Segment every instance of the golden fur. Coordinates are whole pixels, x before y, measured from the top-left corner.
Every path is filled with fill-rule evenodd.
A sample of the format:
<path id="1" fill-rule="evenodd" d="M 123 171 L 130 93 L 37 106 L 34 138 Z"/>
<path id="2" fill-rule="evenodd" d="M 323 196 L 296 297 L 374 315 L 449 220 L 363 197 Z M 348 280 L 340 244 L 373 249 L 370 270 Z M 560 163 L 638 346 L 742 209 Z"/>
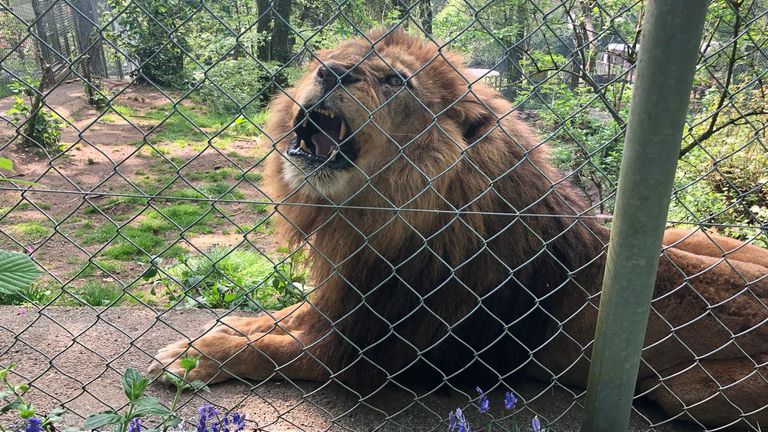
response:
<path id="1" fill-rule="evenodd" d="M 548 161 L 547 150 L 514 114 L 511 104 L 481 82 L 468 82 L 460 58 L 418 38 L 398 32 L 369 34 L 376 43 L 374 55 L 365 38 L 352 39 L 317 55 L 322 62 L 350 72 L 341 78 L 343 86 L 324 92 L 318 62 L 311 63 L 303 80 L 271 103 L 266 135 L 274 144 L 267 174 L 283 230 L 295 245 L 306 245 L 312 261 L 312 279 L 318 287 L 308 302 L 257 318 L 227 318 L 193 343 L 193 350 L 206 354 L 191 378 L 220 381 L 234 375 L 256 379 L 279 378 L 325 380 L 332 376 L 359 388 L 375 390 L 388 376 L 403 385 L 433 387 L 447 381 L 496 382 L 522 373 L 584 388 L 609 232 L 590 215 L 584 199 Z M 661 260 L 637 388 L 668 412 L 712 426 L 741 420 L 768 424 L 768 389 L 765 364 L 768 360 L 768 251 L 720 236 L 672 229 L 665 237 L 666 250 Z M 317 102 L 343 117 L 354 137 L 341 147 L 354 152 L 354 166 L 341 170 L 319 168 L 287 154 L 297 120 Z M 179 370 L 178 356 L 190 347 L 184 340 L 161 350 L 151 370 Z M 395 70 L 410 76 L 407 87 L 395 90 L 380 80 Z"/>

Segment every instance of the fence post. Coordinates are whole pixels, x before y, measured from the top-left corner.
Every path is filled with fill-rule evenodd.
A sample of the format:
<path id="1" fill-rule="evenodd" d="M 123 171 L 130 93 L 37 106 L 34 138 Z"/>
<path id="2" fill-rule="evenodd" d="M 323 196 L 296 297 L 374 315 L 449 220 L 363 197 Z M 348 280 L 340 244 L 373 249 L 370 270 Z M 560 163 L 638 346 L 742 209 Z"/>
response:
<path id="1" fill-rule="evenodd" d="M 704 0 L 652 0 L 647 3 L 640 43 L 640 49 L 617 195 L 617 201 L 606 266 L 588 383 L 583 430 L 615 432 L 627 429 L 664 230 L 682 134 L 708 2 Z"/>

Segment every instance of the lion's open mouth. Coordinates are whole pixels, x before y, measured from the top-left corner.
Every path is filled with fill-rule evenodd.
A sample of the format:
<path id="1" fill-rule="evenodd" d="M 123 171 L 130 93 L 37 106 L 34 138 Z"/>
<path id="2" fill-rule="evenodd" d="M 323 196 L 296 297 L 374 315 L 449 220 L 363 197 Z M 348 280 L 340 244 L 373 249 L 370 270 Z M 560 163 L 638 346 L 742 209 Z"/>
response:
<path id="1" fill-rule="evenodd" d="M 354 147 L 350 142 L 350 129 L 342 116 L 332 111 L 321 108 L 315 108 L 307 114 L 301 112 L 297 118 L 294 130 L 296 134 L 289 146 L 288 152 L 289 156 L 300 157 L 318 163 L 325 163 L 328 168 L 342 168 L 348 166 L 355 156 Z"/>

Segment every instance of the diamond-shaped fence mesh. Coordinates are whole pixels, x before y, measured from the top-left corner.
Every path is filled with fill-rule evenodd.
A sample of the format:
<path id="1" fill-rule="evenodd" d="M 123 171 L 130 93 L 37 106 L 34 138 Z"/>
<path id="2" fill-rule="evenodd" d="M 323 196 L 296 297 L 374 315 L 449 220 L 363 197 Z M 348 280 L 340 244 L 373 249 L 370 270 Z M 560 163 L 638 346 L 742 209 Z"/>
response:
<path id="1" fill-rule="evenodd" d="M 14 162 L 0 183 L 0 249 L 28 254 L 43 273 L 20 292 L 0 292 L 0 307 L 0 364 L 18 363 L 10 381 L 31 383 L 28 397 L 42 414 L 60 405 L 68 412 L 61 424 L 79 427 L 90 413 L 127 407 L 118 379 L 128 366 L 144 370 L 155 356 L 172 372 L 191 342 L 202 359 L 196 377 L 214 383 L 208 392 L 184 392 L 178 404 L 193 431 L 195 409 L 203 402 L 247 414 L 248 430 L 448 430 L 461 407 L 475 430 L 529 430 L 534 416 L 549 430 L 577 430 L 581 420 L 599 295 L 645 7 L 644 1 L 601 0 L 269 1 L 214 0 L 0 0 L 0 157 Z M 630 425 L 631 430 L 716 430 L 730 425 L 753 431 L 768 425 L 768 188 L 768 0 L 712 0 L 709 7 L 668 216 L 668 226 Z M 175 393 L 158 383 L 148 391 L 169 406 Z M 15 425 L 6 413 L 0 424 Z"/>

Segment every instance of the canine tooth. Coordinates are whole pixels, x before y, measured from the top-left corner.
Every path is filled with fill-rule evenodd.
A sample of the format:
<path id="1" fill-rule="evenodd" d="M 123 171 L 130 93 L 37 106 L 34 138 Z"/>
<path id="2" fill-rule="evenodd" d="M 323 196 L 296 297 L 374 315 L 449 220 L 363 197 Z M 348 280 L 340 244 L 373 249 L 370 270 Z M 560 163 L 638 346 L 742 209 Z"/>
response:
<path id="1" fill-rule="evenodd" d="M 328 115 L 332 118 L 336 117 L 335 116 L 335 113 L 331 112 L 330 111 Z"/>
<path id="2" fill-rule="evenodd" d="M 301 125 L 302 127 L 306 127 L 309 119 L 309 116 L 306 116 Z"/>
<path id="3" fill-rule="evenodd" d="M 335 149 L 329 157 L 330 162 L 331 161 L 335 161 L 337 157 L 339 152 L 338 149 L 336 151 Z"/>
<path id="4" fill-rule="evenodd" d="M 343 140 L 345 135 L 346 129 L 346 124 L 342 121 L 340 128 L 339 135 L 339 140 Z"/>
<path id="5" fill-rule="evenodd" d="M 303 139 L 300 142 L 300 149 L 305 150 L 303 151 L 309 152 L 309 150 L 305 143 Z"/>

